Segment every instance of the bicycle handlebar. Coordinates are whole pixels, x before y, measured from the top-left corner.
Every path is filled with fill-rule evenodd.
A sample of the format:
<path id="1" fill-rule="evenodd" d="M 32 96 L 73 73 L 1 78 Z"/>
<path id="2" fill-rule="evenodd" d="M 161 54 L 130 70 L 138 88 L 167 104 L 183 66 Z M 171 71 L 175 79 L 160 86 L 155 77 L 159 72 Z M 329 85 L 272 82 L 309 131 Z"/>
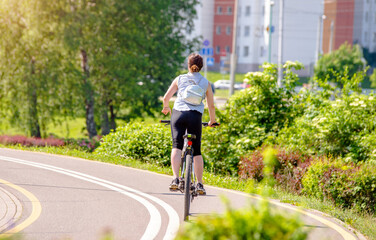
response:
<path id="1" fill-rule="evenodd" d="M 166 123 L 166 125 L 170 124 L 171 121 L 169 120 L 160 120 L 160 123 Z M 206 127 L 207 127 L 209 123 L 207 122 L 202 122 L 202 125 Z M 213 126 L 219 126 L 220 124 L 216 122 L 211 125 Z"/>

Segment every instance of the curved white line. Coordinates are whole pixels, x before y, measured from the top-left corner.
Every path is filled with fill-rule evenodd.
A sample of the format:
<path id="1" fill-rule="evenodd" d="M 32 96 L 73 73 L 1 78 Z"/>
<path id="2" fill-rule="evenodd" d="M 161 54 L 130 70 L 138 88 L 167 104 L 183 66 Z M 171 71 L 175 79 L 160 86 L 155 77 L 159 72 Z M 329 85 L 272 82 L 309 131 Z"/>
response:
<path id="1" fill-rule="evenodd" d="M 89 175 L 75 171 L 61 168 L 50 165 L 39 163 L 31 162 L 24 160 L 19 159 L 15 159 L 17 161 L 21 161 L 54 169 L 74 174 L 81 176 L 101 182 L 112 185 L 119 188 L 123 189 L 127 191 L 135 193 L 151 200 L 155 202 L 164 208 L 167 213 L 169 217 L 169 222 L 167 227 L 165 236 L 164 238 L 165 240 L 174 239 L 179 228 L 179 224 L 180 222 L 179 217 L 176 211 L 169 205 L 165 202 L 158 198 L 153 196 L 131 188 L 126 186 L 115 183 L 102 179 Z M 3 158 L 7 158 L 11 160 L 14 160 L 14 158 L 5 157 L 1 156 Z"/>
<path id="2" fill-rule="evenodd" d="M 68 170 L 44 164 L 31 162 L 24 160 L 0 156 L 0 159 L 21 164 L 27 165 L 44 169 L 56 172 L 70 176 L 79 179 L 89 182 L 97 184 L 112 190 L 116 191 L 134 199 L 139 202 L 146 207 L 149 212 L 150 216 L 150 220 L 144 233 L 141 239 L 154 239 L 157 235 L 161 227 L 161 216 L 159 212 L 155 206 L 148 201 L 143 198 L 139 196 L 125 191 L 117 187 L 109 185 L 109 181 L 104 180 L 87 175 L 81 173 Z M 126 188 L 125 186 L 122 187 Z"/>

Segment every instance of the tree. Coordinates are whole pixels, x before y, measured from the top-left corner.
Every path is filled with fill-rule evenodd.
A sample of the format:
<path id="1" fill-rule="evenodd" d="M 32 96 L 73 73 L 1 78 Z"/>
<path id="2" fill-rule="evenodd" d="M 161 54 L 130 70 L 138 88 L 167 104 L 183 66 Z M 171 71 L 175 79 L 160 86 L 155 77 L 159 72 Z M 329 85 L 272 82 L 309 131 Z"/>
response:
<path id="1" fill-rule="evenodd" d="M 69 112 L 68 109 L 73 105 L 68 103 L 71 99 L 65 101 L 66 94 L 60 94 L 64 91 L 62 87 L 66 79 L 62 77 L 58 77 L 61 73 L 61 64 L 63 57 L 63 52 L 60 51 L 61 46 L 57 36 L 54 35 L 56 19 L 56 15 L 51 14 L 50 3 L 46 0 L 31 1 L 23 0 L 3 0 L 0 6 L 0 29 L 1 33 L 0 38 L 0 79 L 2 87 L 0 96 L 2 96 L 3 114 L 14 124 L 29 132 L 30 136 L 41 137 L 45 132 L 46 124 L 51 121 L 62 111 Z"/>
<path id="2" fill-rule="evenodd" d="M 179 70 L 184 59 L 187 50 L 191 50 L 196 42 L 186 40 L 183 29 L 189 32 L 194 28 L 190 19 L 196 15 L 194 7 L 198 2 L 194 0 L 185 1 L 155 0 L 128 1 L 111 0 L 107 1 L 94 1 L 70 2 L 70 8 L 66 8 L 67 12 L 64 22 L 64 34 L 67 46 L 71 49 L 73 53 L 84 49 L 89 66 L 83 81 L 91 87 L 84 87 L 86 110 L 91 109 L 91 118 L 86 114 L 88 126 L 94 126 L 89 128 L 89 136 L 96 135 L 93 112 L 101 122 L 102 134 L 107 134 L 110 129 L 116 129 L 115 118 L 131 119 L 146 114 L 153 115 L 155 109 L 161 105 L 158 100 Z M 98 110 L 94 111 L 94 105 Z"/>
<path id="3" fill-rule="evenodd" d="M 335 81 L 336 78 L 335 73 L 344 73 L 346 68 L 348 69 L 348 74 L 351 78 L 355 73 L 363 71 L 366 67 L 366 63 L 362 55 L 362 51 L 358 45 L 351 46 L 350 44 L 344 43 L 339 49 L 328 54 L 322 56 L 318 61 L 315 67 L 314 74 L 316 78 L 323 79 L 327 78 L 328 75 L 330 80 Z"/>
<path id="4" fill-rule="evenodd" d="M 27 126 L 32 136 L 40 136 L 48 121 L 55 121 L 56 117 L 65 116 L 72 116 L 85 112 L 87 130 L 89 137 L 97 136 L 97 125 L 101 126 L 102 134 L 107 134 L 110 129 L 116 129 L 115 118 L 129 119 L 146 115 L 153 115 L 160 103 L 157 97 L 161 96 L 178 72 L 187 52 L 198 42 L 186 40 L 185 32 L 190 32 L 193 27 L 191 19 L 195 17 L 195 6 L 198 0 L 142 0 L 138 1 L 124 0 L 56 0 L 51 2 L 46 0 L 3 0 L 0 9 L 0 29 L 2 33 L 0 37 L 0 64 L 1 72 L 0 76 L 2 89 L 0 96 L 3 105 L 8 107 L 2 111 L 5 115 L 10 111 L 13 120 L 23 127 Z"/>

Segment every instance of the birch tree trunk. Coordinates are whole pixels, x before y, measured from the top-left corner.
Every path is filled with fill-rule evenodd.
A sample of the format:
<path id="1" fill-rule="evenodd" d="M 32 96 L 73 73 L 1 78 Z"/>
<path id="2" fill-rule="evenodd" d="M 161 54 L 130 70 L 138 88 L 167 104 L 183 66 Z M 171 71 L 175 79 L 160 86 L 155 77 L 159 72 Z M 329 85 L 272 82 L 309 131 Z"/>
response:
<path id="1" fill-rule="evenodd" d="M 86 117 L 86 125 L 89 137 L 90 138 L 92 138 L 97 135 L 96 124 L 94 118 L 94 93 L 90 82 L 89 81 L 90 72 L 89 71 L 88 60 L 86 51 L 82 49 L 81 52 L 81 64 L 82 70 L 84 74 L 83 78 L 84 84 L 85 101 Z"/>

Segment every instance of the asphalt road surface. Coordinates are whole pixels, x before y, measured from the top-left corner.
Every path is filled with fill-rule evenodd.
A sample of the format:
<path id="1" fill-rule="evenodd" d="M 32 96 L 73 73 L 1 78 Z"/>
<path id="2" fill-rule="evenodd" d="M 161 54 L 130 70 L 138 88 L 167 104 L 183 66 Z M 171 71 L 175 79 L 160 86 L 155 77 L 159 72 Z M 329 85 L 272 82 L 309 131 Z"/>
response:
<path id="1" fill-rule="evenodd" d="M 20 234 L 26 240 L 63 239 L 100 239 L 104 232 L 112 232 L 116 239 L 173 239 L 179 227 L 183 222 L 183 195 L 179 193 L 172 193 L 167 189 L 173 177 L 126 167 L 69 157 L 0 148 L 0 238 L 14 234 Z M 334 220 L 317 213 L 297 208 L 290 205 L 272 201 L 272 205 L 281 209 L 289 215 L 294 214 L 300 214 L 310 232 L 309 239 L 360 239 L 356 235 Z M 201 196 L 195 199 L 191 205 L 191 221 L 198 215 L 216 212 L 222 212 L 224 207 L 220 196 L 226 196 L 234 208 L 239 208 L 259 201 L 259 197 L 233 191 L 206 186 L 207 196 Z"/>

